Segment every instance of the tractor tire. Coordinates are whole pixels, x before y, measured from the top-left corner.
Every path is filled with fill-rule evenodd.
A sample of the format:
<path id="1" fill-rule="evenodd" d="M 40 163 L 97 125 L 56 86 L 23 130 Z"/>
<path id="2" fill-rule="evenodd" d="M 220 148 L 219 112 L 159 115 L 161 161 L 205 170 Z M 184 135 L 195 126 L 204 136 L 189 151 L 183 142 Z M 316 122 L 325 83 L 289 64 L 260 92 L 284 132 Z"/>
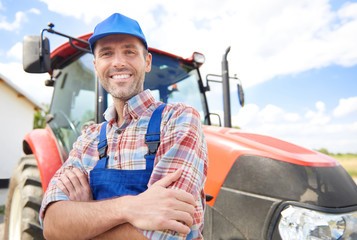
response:
<path id="1" fill-rule="evenodd" d="M 36 160 L 32 154 L 21 158 L 16 166 L 12 177 L 10 183 L 5 211 L 4 226 L 4 240 L 39 240 L 44 239 L 42 228 L 39 222 L 39 212 L 43 195 L 43 193 L 40 176 L 38 169 Z"/>

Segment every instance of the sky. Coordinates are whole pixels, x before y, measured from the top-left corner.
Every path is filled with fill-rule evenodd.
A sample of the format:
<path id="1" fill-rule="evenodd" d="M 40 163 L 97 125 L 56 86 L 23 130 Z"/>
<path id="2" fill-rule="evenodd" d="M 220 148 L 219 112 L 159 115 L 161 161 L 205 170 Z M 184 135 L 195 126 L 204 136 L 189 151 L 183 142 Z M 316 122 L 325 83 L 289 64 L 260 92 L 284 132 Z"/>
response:
<path id="1" fill-rule="evenodd" d="M 196 51 L 204 54 L 207 60 L 201 69 L 203 75 L 221 73 L 221 58 L 229 45 L 231 50 L 228 56 L 230 75 L 239 77 L 245 91 L 245 104 L 243 108 L 238 105 L 235 82 L 231 81 L 232 111 L 232 124 L 246 131 L 273 136 L 312 149 L 325 148 L 332 153 L 357 153 L 357 1 L 339 0 L 253 0 L 249 1 L 237 0 L 197 0 L 193 1 L 135 0 L 128 1 L 116 0 L 93 1 L 89 0 L 0 0 L 0 73 L 19 87 L 39 103 L 50 103 L 52 89 L 44 87 L 44 80 L 48 78 L 47 74 L 27 74 L 22 69 L 22 40 L 25 35 L 39 35 L 42 29 L 50 22 L 54 23 L 54 29 L 72 36 L 79 36 L 93 31 L 94 25 L 114 12 L 118 12 L 138 20 L 150 46 L 184 57 L 189 57 Z M 222 89 L 217 83 L 210 83 L 212 89 L 207 95 L 211 112 L 222 114 Z M 65 42 L 65 38 L 45 33 L 49 39 L 52 50 Z"/>

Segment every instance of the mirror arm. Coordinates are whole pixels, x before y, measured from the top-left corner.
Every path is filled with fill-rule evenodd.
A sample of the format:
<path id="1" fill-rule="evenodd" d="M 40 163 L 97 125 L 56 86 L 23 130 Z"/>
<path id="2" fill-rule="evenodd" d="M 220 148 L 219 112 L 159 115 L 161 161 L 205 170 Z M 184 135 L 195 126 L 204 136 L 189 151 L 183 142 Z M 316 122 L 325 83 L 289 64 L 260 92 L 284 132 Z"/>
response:
<path id="1" fill-rule="evenodd" d="M 44 41 L 43 37 L 43 33 L 45 30 L 44 28 L 41 32 L 40 48 L 40 50 L 39 52 L 41 60 L 43 57 L 43 39 Z"/>
<path id="2" fill-rule="evenodd" d="M 222 77 L 221 75 L 211 74 L 207 74 L 206 76 L 207 86 L 210 84 L 208 84 L 209 82 L 222 83 L 222 80 L 209 79 L 209 77 L 219 78 L 223 78 Z M 236 75 L 233 77 L 229 77 L 229 79 L 234 80 L 238 80 L 239 83 L 237 84 L 242 85 L 241 81 Z"/>
<path id="3" fill-rule="evenodd" d="M 54 24 L 50 23 L 48 24 L 49 28 L 45 29 L 44 28 L 41 32 L 41 39 L 43 39 L 43 32 L 46 31 L 50 33 L 58 35 L 63 37 L 68 38 L 71 45 L 73 47 L 78 50 L 89 53 L 91 53 L 90 49 L 89 48 L 89 42 L 81 39 L 75 38 L 65 34 L 58 32 L 54 30 L 53 31 Z M 80 43 L 84 44 L 88 46 L 88 48 L 83 48 L 78 46 L 73 43 L 73 39 L 74 40 Z M 42 43 L 41 41 L 40 50 L 40 55 L 42 58 Z"/>
<path id="4" fill-rule="evenodd" d="M 83 48 L 73 44 L 72 40 L 74 40 L 78 41 L 78 39 L 72 38 L 70 38 L 69 41 L 72 47 L 74 47 L 75 49 L 88 53 L 92 53 L 90 52 L 92 51 L 87 48 Z"/>

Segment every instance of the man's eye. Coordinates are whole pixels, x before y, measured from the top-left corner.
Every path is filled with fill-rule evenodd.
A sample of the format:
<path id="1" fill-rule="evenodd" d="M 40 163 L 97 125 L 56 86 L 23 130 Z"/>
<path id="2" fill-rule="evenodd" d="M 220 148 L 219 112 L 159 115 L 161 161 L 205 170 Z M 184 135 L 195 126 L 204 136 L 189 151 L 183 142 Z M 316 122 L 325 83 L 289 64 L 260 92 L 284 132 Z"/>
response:
<path id="1" fill-rule="evenodd" d="M 99 55 L 102 57 L 110 56 L 111 54 L 111 52 L 103 52 Z"/>
<path id="2" fill-rule="evenodd" d="M 135 54 L 135 52 L 131 50 L 127 50 L 126 53 L 129 54 Z"/>

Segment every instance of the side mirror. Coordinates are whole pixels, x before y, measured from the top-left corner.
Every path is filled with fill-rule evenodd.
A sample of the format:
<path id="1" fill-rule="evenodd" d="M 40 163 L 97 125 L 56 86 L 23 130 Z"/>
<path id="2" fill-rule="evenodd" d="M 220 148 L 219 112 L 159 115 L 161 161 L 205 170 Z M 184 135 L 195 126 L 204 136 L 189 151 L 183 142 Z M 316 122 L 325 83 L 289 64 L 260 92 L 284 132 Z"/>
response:
<path id="1" fill-rule="evenodd" d="M 23 42 L 23 68 L 26 72 L 31 73 L 44 73 L 49 71 L 51 63 L 50 56 L 50 50 L 49 41 L 45 36 L 41 42 L 41 36 L 25 36 Z"/>

